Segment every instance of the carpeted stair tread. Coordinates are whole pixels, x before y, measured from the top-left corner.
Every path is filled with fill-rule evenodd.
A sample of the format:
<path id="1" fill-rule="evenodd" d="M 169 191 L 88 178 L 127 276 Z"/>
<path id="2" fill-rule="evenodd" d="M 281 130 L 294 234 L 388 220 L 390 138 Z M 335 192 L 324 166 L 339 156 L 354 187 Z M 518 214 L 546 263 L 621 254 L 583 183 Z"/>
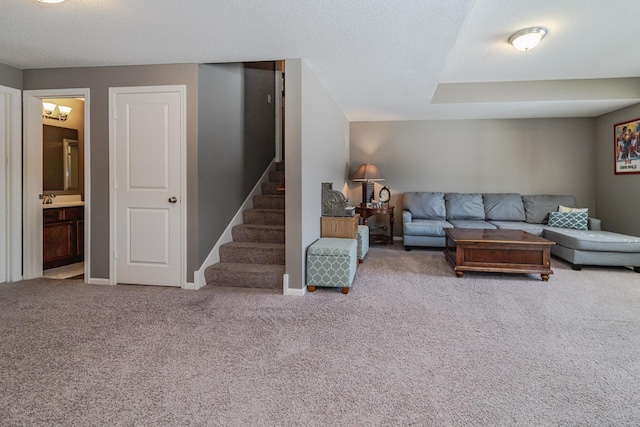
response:
<path id="1" fill-rule="evenodd" d="M 247 209 L 243 211 L 243 223 L 248 224 L 282 225 L 286 224 L 285 223 L 285 209 Z"/>
<path id="2" fill-rule="evenodd" d="M 266 243 L 244 242 L 231 242 L 221 245 L 219 252 L 221 262 L 231 262 L 253 264 L 266 264 L 285 265 L 285 244 L 281 243 Z"/>
<path id="3" fill-rule="evenodd" d="M 275 243 L 285 243 L 285 225 L 247 224 L 241 224 L 233 227 L 232 232 L 233 242 L 252 242 Z"/>
<path id="4" fill-rule="evenodd" d="M 252 199 L 253 207 L 255 209 L 285 209 L 285 195 L 254 195 Z"/>
<path id="5" fill-rule="evenodd" d="M 285 269 L 285 265 L 255 264 L 222 262 L 215 264 L 207 268 L 205 272 L 205 280 L 208 285 L 216 286 L 245 287 L 269 289 L 280 289 L 282 286 L 282 280 Z"/>
<path id="6" fill-rule="evenodd" d="M 261 191 L 263 195 L 280 195 L 283 193 L 277 189 L 280 187 L 280 182 L 264 182 L 262 183 L 261 184 Z"/>
<path id="7" fill-rule="evenodd" d="M 285 176 L 285 172 L 283 171 L 273 171 L 269 172 L 269 182 L 273 183 L 277 183 L 279 184 L 284 180 Z"/>

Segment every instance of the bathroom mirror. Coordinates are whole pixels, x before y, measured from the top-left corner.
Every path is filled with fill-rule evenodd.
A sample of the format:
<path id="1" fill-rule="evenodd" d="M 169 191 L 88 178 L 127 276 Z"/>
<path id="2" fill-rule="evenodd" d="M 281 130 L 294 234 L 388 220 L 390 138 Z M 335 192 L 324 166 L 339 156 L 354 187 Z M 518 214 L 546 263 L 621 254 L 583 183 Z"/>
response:
<path id="1" fill-rule="evenodd" d="M 63 139 L 63 146 L 64 190 L 79 190 L 79 146 L 77 140 Z"/>
<path id="2" fill-rule="evenodd" d="M 80 148 L 77 136 L 77 130 L 61 128 L 53 126 L 44 125 L 43 140 L 43 191 L 48 193 L 59 194 L 81 194 L 82 178 L 80 167 Z"/>

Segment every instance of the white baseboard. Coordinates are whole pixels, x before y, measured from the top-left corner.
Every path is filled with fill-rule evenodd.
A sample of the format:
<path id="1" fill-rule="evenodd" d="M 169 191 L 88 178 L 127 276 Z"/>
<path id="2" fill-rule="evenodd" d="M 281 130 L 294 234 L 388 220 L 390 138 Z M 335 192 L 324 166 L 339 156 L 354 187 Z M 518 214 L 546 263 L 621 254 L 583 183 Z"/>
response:
<path id="1" fill-rule="evenodd" d="M 109 279 L 93 278 L 89 278 L 87 282 L 86 283 L 93 285 L 111 285 L 110 281 Z"/>
<path id="2" fill-rule="evenodd" d="M 182 289 L 189 290 L 198 290 L 202 287 L 200 286 L 195 284 L 197 283 L 186 282 L 183 287 Z M 194 277 L 195 279 L 195 274 Z"/>
<path id="3" fill-rule="evenodd" d="M 304 296 L 306 293 L 307 289 L 306 285 L 303 289 L 290 289 L 289 286 L 289 275 L 284 273 L 283 278 L 283 295 L 290 296 Z"/>

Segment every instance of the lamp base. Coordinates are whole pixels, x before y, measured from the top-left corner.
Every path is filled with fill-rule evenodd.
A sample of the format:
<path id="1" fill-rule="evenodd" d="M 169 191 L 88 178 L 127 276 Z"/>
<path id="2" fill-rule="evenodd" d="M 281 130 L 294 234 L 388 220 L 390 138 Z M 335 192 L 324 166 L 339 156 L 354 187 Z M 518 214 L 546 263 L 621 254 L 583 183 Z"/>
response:
<path id="1" fill-rule="evenodd" d="M 360 206 L 365 207 L 369 204 L 370 204 L 374 194 L 374 182 L 370 181 L 368 182 L 363 182 L 362 185 L 362 202 Z"/>

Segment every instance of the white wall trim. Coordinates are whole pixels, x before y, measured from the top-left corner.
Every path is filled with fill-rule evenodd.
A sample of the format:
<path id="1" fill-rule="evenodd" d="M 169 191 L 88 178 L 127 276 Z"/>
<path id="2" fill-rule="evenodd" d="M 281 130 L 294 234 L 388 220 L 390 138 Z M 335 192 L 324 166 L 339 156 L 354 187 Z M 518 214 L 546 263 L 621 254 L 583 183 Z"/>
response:
<path id="1" fill-rule="evenodd" d="M 23 163 L 23 207 L 22 218 L 23 246 L 22 251 L 23 277 L 27 279 L 42 277 L 42 207 L 37 195 L 42 193 L 42 109 L 41 100 L 45 98 L 70 98 L 81 97 L 85 98 L 84 107 L 84 178 L 85 216 L 84 220 L 85 240 L 84 256 L 85 260 L 85 278 L 90 276 L 90 236 L 91 222 L 90 207 L 91 176 L 90 161 L 90 92 L 89 88 L 72 88 L 68 89 L 28 90 L 23 92 L 23 110 L 24 132 L 22 143 Z"/>
<path id="2" fill-rule="evenodd" d="M 108 286 L 112 285 L 109 279 L 97 278 L 89 278 L 87 281 L 88 284 L 95 285 L 104 285 Z"/>
<path id="3" fill-rule="evenodd" d="M 194 289 L 200 289 L 206 285 L 206 281 L 204 275 L 206 268 L 220 262 L 219 249 L 222 245 L 233 241 L 232 234 L 232 228 L 236 225 L 243 224 L 243 211 L 253 207 L 252 196 L 261 194 L 261 183 L 269 181 L 269 173 L 273 168 L 275 161 L 272 161 L 236 213 L 228 225 L 203 262 L 199 269 L 194 272 Z"/>
<path id="4" fill-rule="evenodd" d="M 288 296 L 303 296 L 306 294 L 307 290 L 307 286 L 305 284 L 302 289 L 289 289 L 289 275 L 285 273 L 283 276 L 283 295 Z"/>
<path id="5" fill-rule="evenodd" d="M 7 216 L 6 220 L 7 234 L 6 281 L 11 282 L 22 280 L 22 148 L 22 123 L 21 100 L 22 95 L 20 90 L 3 86 L 0 86 L 0 92 L 4 93 L 8 98 L 6 105 L 8 127 L 7 131 L 6 162 L 7 167 L 6 176 Z"/>

